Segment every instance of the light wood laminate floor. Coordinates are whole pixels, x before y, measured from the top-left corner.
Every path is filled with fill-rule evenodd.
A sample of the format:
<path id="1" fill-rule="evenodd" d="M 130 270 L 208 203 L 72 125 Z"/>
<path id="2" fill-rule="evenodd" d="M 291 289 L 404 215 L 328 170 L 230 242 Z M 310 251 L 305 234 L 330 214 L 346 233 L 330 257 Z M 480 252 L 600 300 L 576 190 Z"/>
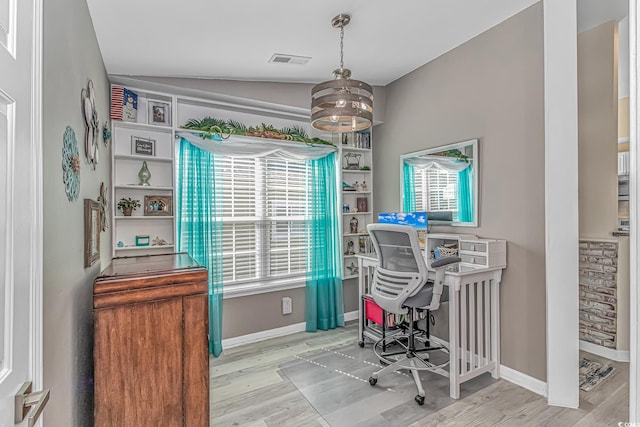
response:
<path id="1" fill-rule="evenodd" d="M 211 392 L 211 426 L 330 426 L 289 379 L 280 371 L 280 365 L 294 359 L 299 355 L 326 348 L 336 348 L 351 344 L 357 347 L 357 324 L 351 323 L 344 328 L 312 334 L 299 333 L 225 350 L 221 358 L 210 358 Z M 384 421 L 375 425 L 420 427 L 430 426 L 617 426 L 620 421 L 628 421 L 628 364 L 611 362 L 617 369 L 612 375 L 590 392 L 580 392 L 580 408 L 576 410 L 547 406 L 545 398 L 504 380 L 497 381 L 435 412 L 415 404 L 397 409 L 425 412 L 424 417 L 409 424 L 394 423 L 393 410 L 387 410 L 378 417 Z M 594 360 L 601 360 L 597 355 L 580 354 Z M 370 344 L 361 351 L 372 351 Z M 376 415 L 376 407 L 371 407 L 372 414 Z"/>

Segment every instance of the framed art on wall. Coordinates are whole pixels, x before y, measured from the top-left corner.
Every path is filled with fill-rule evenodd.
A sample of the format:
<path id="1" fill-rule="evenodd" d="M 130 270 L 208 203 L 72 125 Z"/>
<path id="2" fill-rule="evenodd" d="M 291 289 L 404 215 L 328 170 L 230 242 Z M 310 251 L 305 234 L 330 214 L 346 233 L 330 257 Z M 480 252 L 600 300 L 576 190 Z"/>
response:
<path id="1" fill-rule="evenodd" d="M 100 257 L 100 231 L 101 227 L 100 210 L 100 204 L 96 201 L 89 199 L 84 199 L 84 267 L 87 268 L 92 266 Z"/>
<path id="2" fill-rule="evenodd" d="M 151 99 L 148 103 L 149 112 L 148 110 L 148 123 L 156 125 L 171 126 L 171 117 L 170 104 L 166 102 L 158 101 L 151 101 Z"/>

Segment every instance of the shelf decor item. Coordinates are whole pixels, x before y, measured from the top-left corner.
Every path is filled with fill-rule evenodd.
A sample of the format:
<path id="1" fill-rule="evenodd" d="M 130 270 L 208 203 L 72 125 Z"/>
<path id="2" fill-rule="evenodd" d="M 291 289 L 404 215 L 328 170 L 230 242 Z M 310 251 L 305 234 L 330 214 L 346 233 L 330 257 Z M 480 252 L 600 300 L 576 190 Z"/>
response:
<path id="1" fill-rule="evenodd" d="M 173 215 L 173 209 L 172 196 L 149 195 L 144 197 L 144 212 L 145 216 L 169 216 Z"/>
<path id="2" fill-rule="evenodd" d="M 356 189 L 351 185 L 345 182 L 343 182 L 342 185 L 342 190 L 345 191 L 356 191 Z"/>
<path id="3" fill-rule="evenodd" d="M 343 57 L 343 48 L 344 28 L 351 21 L 351 15 L 344 13 L 334 17 L 331 22 L 332 27 L 340 29 L 340 67 L 333 71 L 333 79 L 318 84 L 313 87 L 311 93 L 311 124 L 316 129 L 335 133 L 342 132 L 350 132 L 367 129 L 372 125 L 373 117 L 373 91 L 371 86 L 364 82 L 350 79 L 352 71 L 344 68 Z"/>
<path id="4" fill-rule="evenodd" d="M 138 98 L 137 93 L 118 85 L 112 85 L 111 90 L 111 96 L 110 117 L 111 119 L 129 122 L 137 122 L 137 102 Z"/>
<path id="5" fill-rule="evenodd" d="M 158 236 L 157 235 L 155 239 L 153 239 L 152 244 L 154 246 L 161 246 L 168 245 L 168 242 L 164 239 L 163 239 Z"/>
<path id="6" fill-rule="evenodd" d="M 141 137 L 137 136 L 132 136 L 131 139 L 132 141 L 131 154 L 135 155 L 150 156 L 156 156 L 155 145 L 155 140 L 148 138 Z"/>
<path id="7" fill-rule="evenodd" d="M 344 155 L 344 156 L 346 164 L 346 169 L 351 170 L 360 170 L 360 162 L 361 154 L 353 153 L 348 153 Z"/>
<path id="8" fill-rule="evenodd" d="M 358 220 L 356 217 L 352 217 L 352 218 L 350 221 L 350 233 L 355 234 L 358 232 Z"/>
<path id="9" fill-rule="evenodd" d="M 136 235 L 135 238 L 135 245 L 138 246 L 149 246 L 150 244 L 150 236 L 148 235 Z"/>
<path id="10" fill-rule="evenodd" d="M 368 199 L 365 197 L 358 197 L 356 200 L 358 212 L 364 213 L 368 212 Z"/>
<path id="11" fill-rule="evenodd" d="M 100 257 L 100 206 L 98 202 L 90 199 L 84 199 L 84 267 L 87 268 L 92 266 Z"/>
<path id="12" fill-rule="evenodd" d="M 124 216 L 131 216 L 132 213 L 136 208 L 141 206 L 139 200 L 133 199 L 129 197 L 130 198 L 121 198 L 117 205 L 118 209 L 122 210 Z"/>
<path id="13" fill-rule="evenodd" d="M 137 122 L 137 117 L 138 97 L 136 93 L 125 88 L 123 90 L 121 120 L 128 122 Z"/>
<path id="14" fill-rule="evenodd" d="M 354 249 L 354 244 L 353 240 L 349 240 L 347 244 L 347 248 L 345 252 L 345 255 L 351 255 L 355 254 Z"/>
<path id="15" fill-rule="evenodd" d="M 67 126 L 63 137 L 62 160 L 63 178 L 63 182 L 65 186 L 65 192 L 69 201 L 74 201 L 78 198 L 80 186 L 80 161 L 77 142 L 74 130 L 69 126 Z"/>
<path id="16" fill-rule="evenodd" d="M 150 186 L 149 179 L 151 178 L 151 174 L 148 168 L 146 160 L 145 162 L 144 160 L 141 168 L 138 174 L 138 176 L 140 180 L 139 185 L 144 186 Z"/>
<path id="17" fill-rule="evenodd" d="M 148 103 L 149 112 L 148 110 L 148 124 L 167 126 L 171 125 L 171 110 L 169 102 L 155 101 L 151 101 L 151 99 Z"/>

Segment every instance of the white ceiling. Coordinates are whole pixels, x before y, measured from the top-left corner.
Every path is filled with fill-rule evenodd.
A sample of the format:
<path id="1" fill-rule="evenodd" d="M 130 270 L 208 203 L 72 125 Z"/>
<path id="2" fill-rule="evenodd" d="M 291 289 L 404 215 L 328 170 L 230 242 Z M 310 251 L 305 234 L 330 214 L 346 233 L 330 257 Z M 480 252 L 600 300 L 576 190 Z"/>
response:
<path id="1" fill-rule="evenodd" d="M 331 18 L 342 12 L 352 13 L 352 22 L 345 28 L 344 51 L 345 68 L 352 69 L 354 79 L 377 85 L 385 85 L 389 83 L 483 32 L 538 1 L 534 0 L 383 0 L 325 0 L 321 1 L 297 0 L 244 0 L 222 1 L 200 0 L 87 0 L 108 74 L 212 78 L 221 79 L 312 83 L 330 79 L 332 70 L 339 67 L 339 31 L 330 25 Z M 304 65 L 274 64 L 267 62 L 274 53 L 310 56 L 312 61 Z"/>
<path id="2" fill-rule="evenodd" d="M 352 70 L 353 78 L 377 85 L 386 85 L 501 22 L 533 4 L 539 0 L 397 0 L 392 3 L 388 0 L 232 0 L 228 1 L 210 0 L 87 0 L 100 47 L 108 74 L 207 78 L 241 80 L 315 83 L 331 78 L 331 73 L 339 64 L 339 31 L 330 25 L 331 18 L 342 12 L 352 13 L 352 21 L 345 29 L 344 52 L 345 67 Z M 628 0 L 578 0 L 578 29 L 584 30 L 610 19 L 619 19 L 626 15 Z M 274 53 L 310 56 L 312 61 L 304 65 L 276 64 L 267 62 Z"/>

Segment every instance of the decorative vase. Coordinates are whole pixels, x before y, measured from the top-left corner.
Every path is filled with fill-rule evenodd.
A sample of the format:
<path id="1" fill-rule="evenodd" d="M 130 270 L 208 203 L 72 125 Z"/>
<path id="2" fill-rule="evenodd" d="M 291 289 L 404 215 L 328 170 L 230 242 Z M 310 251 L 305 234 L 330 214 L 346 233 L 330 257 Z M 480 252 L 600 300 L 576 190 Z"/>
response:
<path id="1" fill-rule="evenodd" d="M 124 207 L 123 209 L 122 207 L 123 215 L 126 216 L 131 216 L 133 211 L 133 207 Z"/>
<path id="2" fill-rule="evenodd" d="M 138 174 L 140 181 L 139 185 L 145 186 L 149 186 L 149 179 L 151 178 L 151 174 L 147 166 L 147 165 L 146 161 L 143 161 L 143 165 Z"/>

